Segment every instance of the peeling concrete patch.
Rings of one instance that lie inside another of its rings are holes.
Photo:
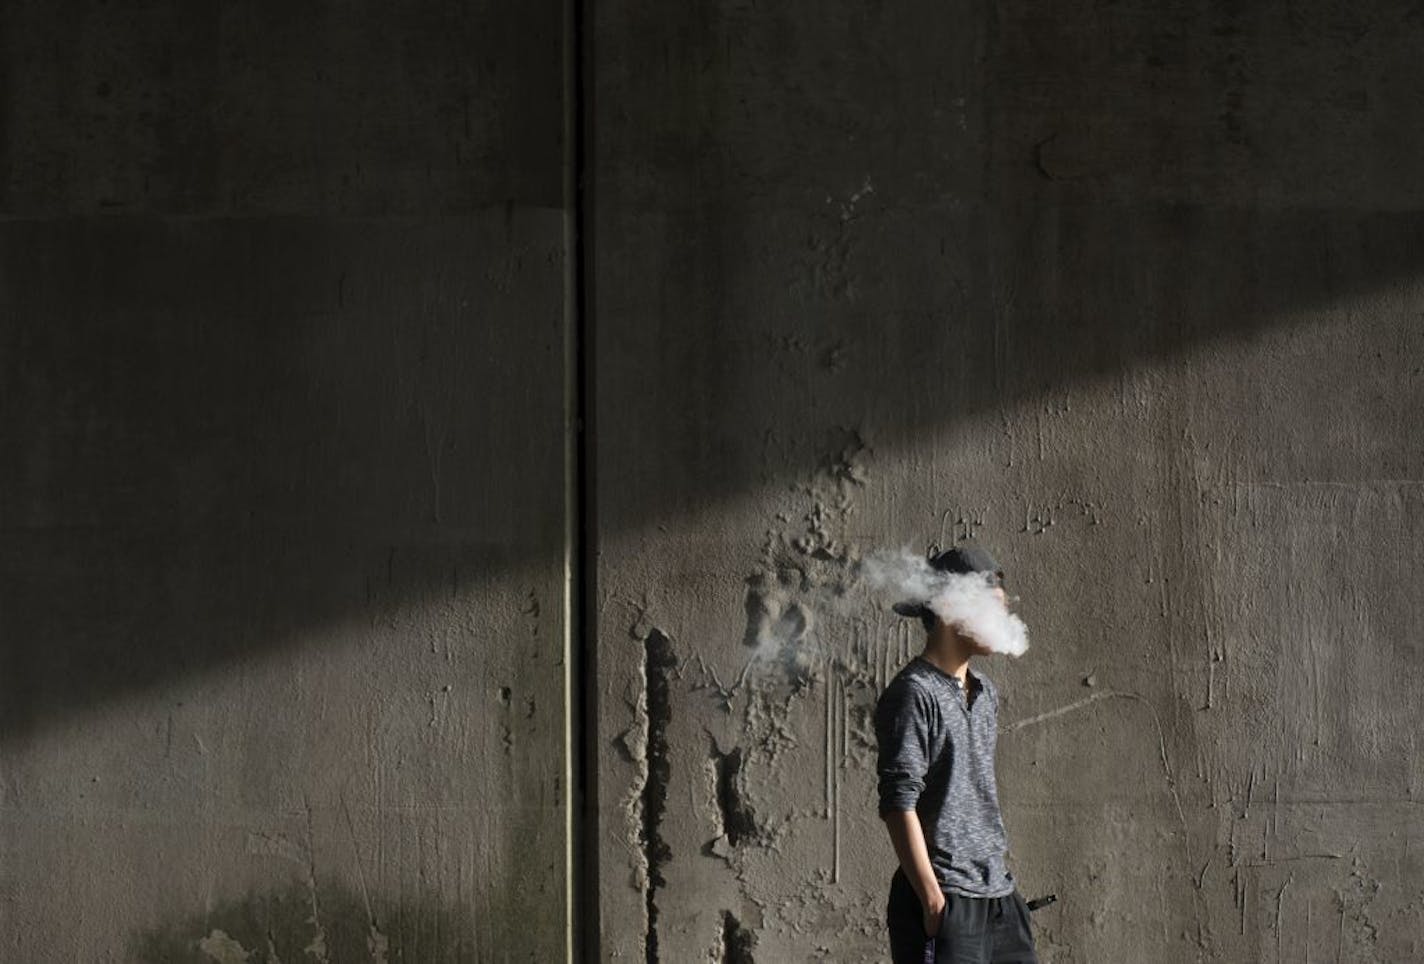
[[[846,532],[846,523],[856,506],[854,493],[865,485],[868,479],[867,459],[871,451],[858,428],[840,427],[833,430],[825,456],[812,482],[805,490],[812,502],[804,518],[807,526],[805,534],[792,539],[790,545],[804,555],[825,561],[847,560],[852,556]]]
[[[315,928],[315,933],[310,943],[303,948],[303,953],[308,956],[323,964],[329,964],[330,960],[326,943],[324,931],[320,928],[320,922],[314,914],[306,921]]]
[[[635,691],[624,697],[633,720],[631,724],[611,741],[614,749],[634,766],[633,776],[619,802],[619,810],[623,817],[624,829],[617,839],[627,850],[631,872],[628,885],[640,895],[644,895],[648,887],[647,854],[642,842],[643,832],[644,791],[648,781],[647,745],[648,741],[647,684],[648,673],[646,647],[647,630],[641,630],[639,622],[630,628],[630,636],[640,644],[642,655],[635,664],[636,670]]]
[[[752,650],[751,659],[758,664],[771,664],[788,678],[803,683],[811,671],[814,661],[814,614],[804,601],[795,598],[806,582],[805,572],[789,568],[774,572],[757,572],[747,578],[747,593],[745,607],[747,618],[743,639],[745,645]]]
[[[646,761],[647,739],[646,728],[634,726],[627,729],[614,738],[613,744],[625,761],[632,763],[642,763]]]
[[[743,753],[740,747],[736,747],[726,753],[720,753],[714,745],[712,752],[716,773],[716,800],[721,817],[722,833],[733,848],[739,845],[745,839],[755,837],[759,831],[751,808],[744,799]]]

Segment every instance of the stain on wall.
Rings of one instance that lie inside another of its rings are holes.
[[[444,904],[438,894],[397,899],[348,890],[338,883],[313,886],[308,882],[299,882],[271,892],[254,893],[221,902],[188,919],[167,924],[134,936],[128,950],[132,959],[157,964],[279,964],[283,961],[351,962],[441,961],[474,960],[479,943],[474,933],[479,926],[461,906]]]

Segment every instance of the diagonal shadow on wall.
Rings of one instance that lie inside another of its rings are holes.
[[[4,224],[4,477],[3,738],[8,742],[77,710],[275,652],[313,633],[504,571],[554,566],[562,556],[562,240],[559,216],[513,206],[462,219],[259,217],[256,202],[241,219],[33,218]],[[926,188],[915,152],[815,152],[757,127],[801,106],[807,133],[836,145],[840,129],[903,124],[926,152],[943,137],[920,123],[937,92],[888,122],[869,89],[831,122],[809,86],[779,96],[735,73],[785,21],[708,16],[697,30],[678,33],[685,61],[714,69],[669,68],[668,82],[595,127],[595,277],[600,486],[609,494],[603,536],[671,523],[750,489],[808,478],[846,426],[871,421],[877,450],[912,449],[986,413],[1295,321],[1315,309],[1410,285],[1420,276],[1424,218],[1410,209],[1388,210],[1357,185],[1318,194],[1331,204],[1247,203],[1239,184],[1221,188],[1216,202],[1181,170],[1163,175],[1180,199],[1146,197],[1142,171],[1096,173],[1086,158],[1111,156],[1111,141],[1046,158],[1011,75],[995,76],[993,52],[965,55],[976,65],[958,80],[990,85],[986,105],[957,149],[966,163],[946,186]],[[881,161],[892,179],[855,202],[821,193]],[[630,50],[605,41],[599,92],[621,93]],[[728,106],[749,91],[762,93],[763,121],[741,123]],[[651,147],[636,138],[638,125],[686,134]],[[1228,117],[1202,134],[1205,144],[1231,148]],[[32,183],[13,176],[7,203],[23,210]],[[1318,169],[1334,169],[1340,145],[1319,141]],[[1228,78],[1196,95],[1212,105],[1231,93]],[[356,208],[376,206],[384,194],[370,185]],[[904,21],[875,39],[909,38]],[[1311,172],[1311,157],[1296,155],[1292,171]],[[1303,123],[1314,105],[1286,104]],[[1261,190],[1284,174],[1258,170]],[[905,69],[939,76],[927,59]],[[745,153],[707,152],[709,142]]]

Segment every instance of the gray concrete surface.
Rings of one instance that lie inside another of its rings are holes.
[[[710,5],[588,4],[590,161],[597,567],[597,727],[599,960],[882,961],[881,917],[893,856],[874,811],[872,701],[918,640],[856,577],[866,552],[977,537],[1003,556],[1034,646],[1022,660],[985,662],[1005,696],[999,772],[1015,870],[1027,893],[1061,897],[1035,918],[1044,962],[1395,962],[1419,959],[1424,930],[1415,698],[1424,681],[1420,639],[1424,254],[1422,19],[1409,4],[763,4],[734,0]],[[557,959],[565,954],[565,624],[568,230],[565,4],[60,2],[7,4],[0,17],[0,961],[438,962]]]
[[[0,959],[8,963],[549,960],[564,956],[565,766],[563,648],[565,234],[561,4],[224,3],[8,3],[0,15],[0,439]]]
[[[879,687],[918,646],[918,632],[887,613],[856,579],[855,561],[871,550],[979,538],[1004,558],[1034,645],[1022,660],[984,663],[1005,694],[999,770],[1014,867],[1027,894],[1061,897],[1034,919],[1045,962],[1416,961],[1424,952],[1416,701],[1424,673],[1420,636],[1424,264],[1418,50],[1424,26],[1407,5],[1126,3],[597,5],[596,255],[599,393],[602,865],[606,957],[641,960],[651,938],[665,960],[883,960],[883,907],[894,858],[874,809],[872,706]]]

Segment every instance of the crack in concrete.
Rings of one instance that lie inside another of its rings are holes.
[[[723,911],[722,947],[721,964],[756,964],[752,953],[755,946],[755,934],[744,928],[738,918],[730,911]]]
[[[322,922],[318,892],[313,812],[309,798],[304,793],[303,798],[306,820],[308,875],[307,885],[309,890],[311,915],[308,920],[314,930],[314,937],[304,950],[307,955],[324,964],[329,964],[330,960],[327,942],[327,932]]]
[[[647,917],[645,943],[647,964],[655,964],[659,960],[657,891],[667,883],[661,870],[671,858],[671,850],[661,835],[661,822],[665,812],[671,773],[667,729],[671,719],[670,676],[677,666],[670,639],[658,629],[652,629],[645,638],[646,778],[641,794],[642,842],[647,871],[645,890]]]

